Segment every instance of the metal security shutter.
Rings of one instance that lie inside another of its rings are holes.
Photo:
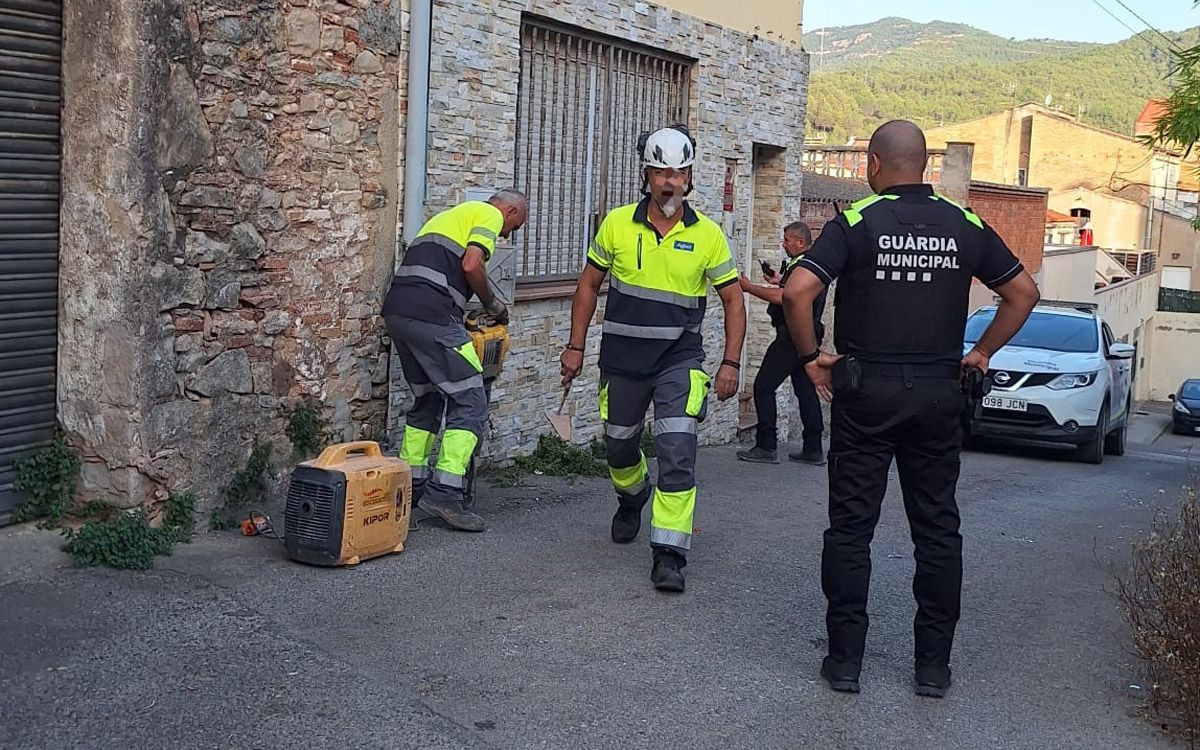
[[[18,499],[13,487],[13,463],[51,441],[55,430],[59,197],[59,132],[61,49],[61,3],[50,0],[0,0],[0,524],[6,521]]]
[[[515,153],[516,185],[531,198],[530,220],[516,237],[516,276],[519,283],[573,280],[579,275],[593,234],[608,209],[640,199],[640,163],[635,151],[639,133],[687,121],[691,60],[664,52],[526,16],[522,21],[520,85]]]

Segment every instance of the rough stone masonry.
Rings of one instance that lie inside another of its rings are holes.
[[[206,507],[214,503],[256,438],[269,440],[282,460],[292,452],[283,430],[288,413],[309,398],[323,407],[335,439],[381,435],[384,426],[387,363],[376,313],[390,275],[396,227],[400,12],[397,0],[296,0],[250,3],[234,0],[82,0],[65,8],[64,137],[59,416],[71,440],[85,452],[84,493],[121,505],[151,504],[171,490],[192,488]]]

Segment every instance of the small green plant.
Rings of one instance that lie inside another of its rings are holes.
[[[57,525],[69,511],[73,502],[81,467],[80,459],[69,446],[63,436],[59,433],[51,444],[29,458],[16,462],[14,483],[15,489],[25,495],[25,500],[15,509],[14,520],[19,523],[39,518],[44,518],[42,527]]]
[[[267,472],[269,468],[272,449],[271,443],[256,438],[245,467],[236,473],[229,483],[223,488],[224,504],[213,512],[210,521],[210,527],[214,530],[223,530],[235,527],[241,521],[239,514],[251,503],[261,498],[267,488]]]
[[[585,447],[576,446],[555,436],[539,435],[538,446],[531,455],[516,457],[512,466],[490,472],[490,477],[495,481],[506,484],[514,484],[523,476],[530,474],[539,474],[558,477],[607,476],[608,471],[604,456],[604,444],[597,440]]]
[[[164,518],[162,528],[171,531],[175,536],[175,542],[188,542],[194,529],[195,519],[195,498],[193,492],[171,493],[164,506]]]
[[[321,435],[324,425],[317,408],[310,403],[306,403],[293,410],[289,416],[286,433],[292,445],[295,456],[299,458],[306,458],[316,455],[321,446]]]
[[[80,565],[87,567],[104,566],[118,569],[145,570],[152,567],[154,558],[160,555],[169,555],[175,544],[189,539],[194,525],[194,496],[189,492],[169,495],[164,507],[163,524],[159,527],[151,527],[144,509],[139,508],[130,512],[115,513],[109,508],[109,517],[86,523],[79,529],[65,528],[62,534],[68,538],[64,548]]]

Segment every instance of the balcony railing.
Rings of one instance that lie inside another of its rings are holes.
[[[814,147],[805,149],[802,159],[802,170],[829,176],[866,182],[867,177],[867,153],[865,149],[854,147]],[[941,185],[942,166],[945,153],[945,149],[929,149],[924,181],[937,186]]]

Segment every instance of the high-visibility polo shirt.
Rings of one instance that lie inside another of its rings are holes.
[[[397,270],[383,307],[383,315],[395,315],[437,323],[462,322],[467,301],[473,296],[462,268],[462,259],[469,245],[476,245],[490,260],[498,236],[503,228],[503,215],[498,208],[487,202],[467,201],[435,215],[425,224],[406,250],[401,266]]]
[[[679,362],[704,358],[701,325],[705,314],[708,286],[718,289],[740,280],[725,236],[720,226],[684,202],[683,217],[665,236],[660,236],[648,218],[649,197],[640,202],[616,208],[605,217],[588,252],[588,263],[611,276],[605,315],[599,365],[602,372],[638,378],[652,376]]]

